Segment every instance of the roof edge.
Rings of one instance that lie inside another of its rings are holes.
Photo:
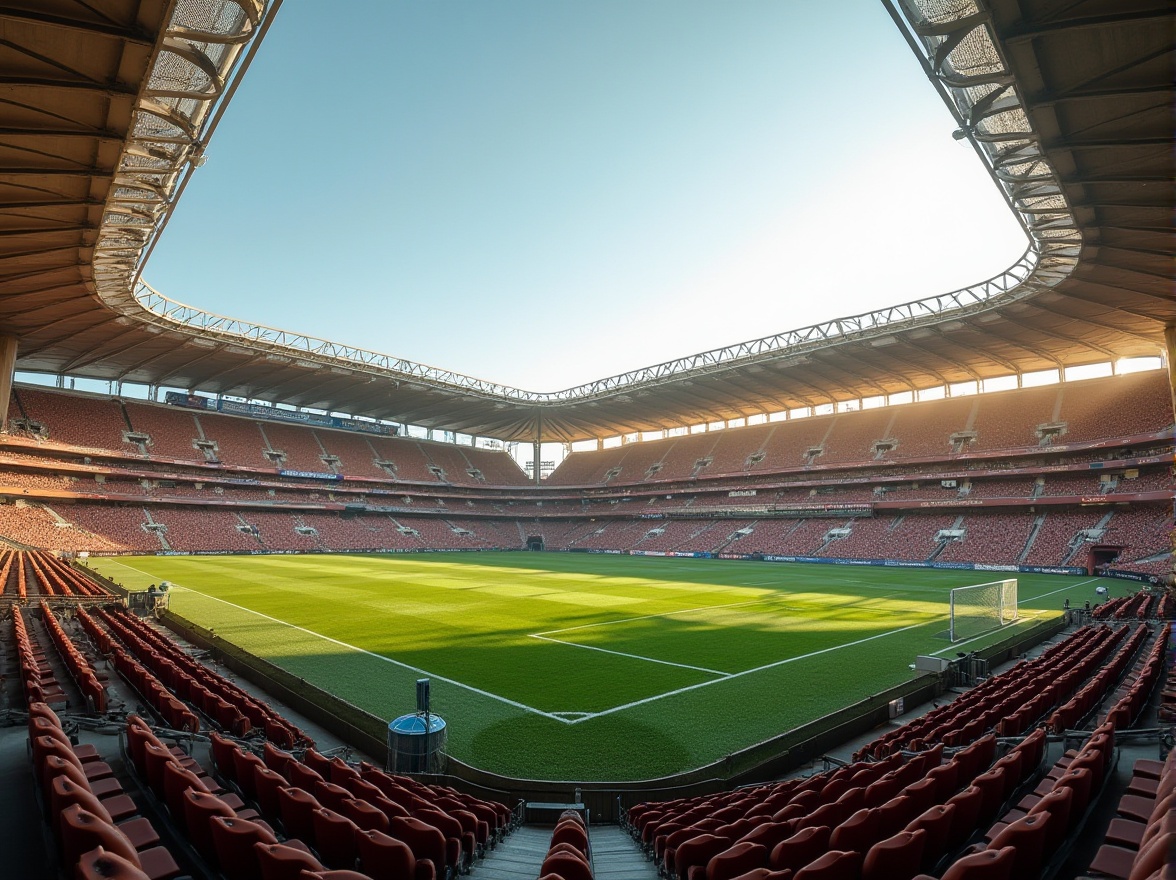
[[[959,126],[955,137],[969,140],[1031,240],[1026,252],[1003,273],[959,290],[711,350],[550,393],[529,391],[310,336],[216,315],[168,298],[139,278],[140,268],[199,158],[215,124],[213,109],[225,104],[246,64],[239,63],[248,44],[253,52],[281,0],[205,0],[219,10],[224,33],[195,32],[172,19],[157,45],[153,66],[136,107],[136,122],[119,162],[93,261],[98,297],[126,323],[140,323],[189,336],[212,348],[234,345],[280,360],[347,369],[394,381],[405,380],[470,396],[545,409],[599,400],[684,379],[767,361],[787,362],[816,349],[870,339],[969,316],[1037,295],[1068,277],[1078,264],[1082,236],[1057,175],[1028,119],[1011,72],[992,31],[990,13],[975,1],[950,16],[934,16],[932,0],[882,0]],[[155,74],[165,54],[189,68],[190,82],[179,86],[160,83]],[[159,144],[150,134],[162,124],[185,134],[186,142]]]

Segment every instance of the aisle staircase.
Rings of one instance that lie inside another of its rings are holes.
[[[550,845],[552,826],[523,826],[514,831],[507,839],[490,852],[482,862],[476,865],[471,876],[478,880],[536,880]],[[590,832],[595,880],[658,880],[654,862],[648,861],[636,842],[616,825],[593,825]]]

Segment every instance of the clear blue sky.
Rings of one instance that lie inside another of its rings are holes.
[[[674,357],[955,289],[1000,272],[1022,254],[1025,238],[969,145],[952,140],[953,121],[878,0],[605,0],[352,0],[286,0],[143,275],[161,293],[207,310],[322,337],[533,390],[552,391]]]

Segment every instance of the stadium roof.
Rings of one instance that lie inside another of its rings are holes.
[[[1,8],[0,117],[0,331],[19,337],[17,369],[186,388],[306,406],[509,440],[566,441],[715,421],[852,398],[1161,352],[1165,327],[1176,324],[1174,291],[1173,18],[1168,0],[1096,0],[1069,6],[1038,0],[883,0],[954,117],[958,137],[969,139],[1029,233],[1030,249],[1005,274],[967,289],[716,350],[552,394],[528,392],[321,340],[212,315],[171,301],[139,281],[139,271],[279,4],[270,0],[115,0],[98,8],[67,0],[30,0]],[[912,196],[935,210],[935,184],[907,166]],[[211,258],[193,241],[192,259]]]

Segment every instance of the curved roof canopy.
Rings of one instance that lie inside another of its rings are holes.
[[[97,7],[68,0],[40,0],[1,9],[3,73],[0,77],[0,331],[19,338],[18,369],[203,390],[351,413],[508,440],[572,440],[673,427],[1001,375],[1160,352],[1165,326],[1176,324],[1172,279],[1174,186],[1172,13],[1166,0],[1092,0],[1072,7],[1039,0],[883,0],[955,119],[957,137],[969,139],[1030,236],[1029,250],[1004,274],[961,291],[723,348],[549,395],[524,391],[301,335],[235,321],[173,302],[140,282],[137,274],[277,7],[274,0],[115,0]],[[937,194],[918,192],[933,211]]]

